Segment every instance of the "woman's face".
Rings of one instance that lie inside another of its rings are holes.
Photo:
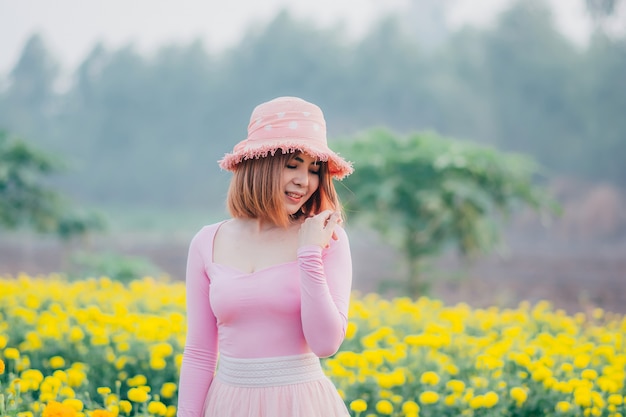
[[[293,153],[287,162],[283,170],[281,183],[283,189],[285,205],[287,212],[291,215],[297,213],[300,209],[318,188],[320,179],[319,174],[320,168],[319,161],[309,155],[302,153]]]

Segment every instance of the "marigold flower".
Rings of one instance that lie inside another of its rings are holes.
[[[131,388],[128,392],[128,397],[130,401],[137,403],[142,403],[146,402],[149,398],[149,394],[144,390],[139,388],[134,387],[136,388]]]
[[[4,374],[5,370],[5,364],[3,360],[1,358],[0,360],[0,375],[3,374]]]
[[[465,389],[465,384],[463,381],[454,379],[450,380],[446,383],[446,387],[456,393],[460,393],[464,391]]]
[[[56,378],[63,382],[63,383],[67,383],[68,382],[68,378],[67,373],[61,370],[55,370],[52,375]]]
[[[357,324],[353,323],[355,322],[350,321],[347,326],[346,333],[346,340],[350,340],[353,339],[357,332],[358,328]]]
[[[598,378],[598,374],[596,370],[592,369],[586,369],[581,372],[581,377],[584,379],[590,380],[592,381],[597,379]]]
[[[482,395],[479,395],[472,397],[469,402],[469,406],[473,409],[477,409],[481,408],[485,406],[485,397]]]
[[[115,414],[108,410],[98,409],[96,410],[95,410],[91,413],[91,417],[115,417]]]
[[[431,371],[427,371],[422,374],[420,378],[420,382],[423,384],[428,385],[436,385],[439,383],[440,379],[439,375],[435,372]]]
[[[163,384],[161,388],[160,393],[162,397],[168,399],[173,397],[176,392],[177,388],[176,384],[172,382],[167,382]]]
[[[343,400],[345,400],[345,392],[341,389],[337,389],[337,392],[342,399]]]
[[[516,404],[518,407],[522,405],[527,399],[528,396],[526,390],[520,387],[515,387],[511,388],[510,393],[511,397],[515,400]]]
[[[62,404],[66,405],[72,408],[78,412],[82,411],[84,405],[82,401],[78,399],[73,398],[69,398],[64,400],[63,400]]]
[[[165,415],[167,411],[167,407],[162,402],[158,401],[151,401],[148,405],[148,412],[154,415],[165,416]]]
[[[402,412],[405,414],[415,414],[419,412],[420,411],[420,407],[416,402],[412,401],[407,401],[403,403],[402,408]]]
[[[490,391],[485,394],[484,395],[484,406],[487,408],[491,408],[496,405],[499,401],[499,397],[498,394],[493,391]]]
[[[624,398],[619,394],[611,394],[608,398],[607,400],[609,404],[617,406],[622,405],[624,402]]]
[[[121,410],[124,414],[129,415],[132,411],[133,408],[132,403],[126,400],[121,400],[119,403],[120,412]]]
[[[75,398],[76,394],[74,390],[70,387],[66,386],[62,386],[59,391],[59,395],[66,398]]]
[[[456,402],[459,397],[459,395],[455,393],[453,394],[447,395],[444,399],[444,404],[449,407],[453,406]]]
[[[586,354],[579,354],[581,355],[577,355],[574,359],[573,365],[577,368],[586,368],[589,364],[591,360],[590,356]]]
[[[359,413],[367,410],[367,403],[362,399],[358,399],[351,401],[349,406],[351,410],[357,412],[355,413]]]
[[[134,387],[147,384],[147,377],[141,374],[139,374],[129,379],[126,381],[129,387]]]
[[[554,407],[555,411],[559,413],[567,413],[572,407],[572,405],[566,401],[559,401]]]
[[[381,414],[386,415],[391,415],[393,412],[393,405],[390,401],[386,400],[381,400],[376,403],[376,411]]]
[[[8,359],[16,360],[20,358],[20,352],[18,349],[9,347],[4,349],[4,356],[7,360]]]
[[[433,391],[426,391],[422,393],[421,393],[419,397],[419,401],[423,404],[433,404],[438,402],[439,400],[439,394]]]
[[[77,413],[76,409],[68,405],[60,403],[56,401],[49,401],[42,413],[42,417],[76,417]]]
[[[65,365],[65,360],[63,357],[59,356],[53,356],[49,361],[50,367],[54,369],[58,369],[64,367]]]
[[[154,370],[162,370],[167,366],[167,362],[161,357],[155,357],[153,356],[150,360],[150,368]]]
[[[169,417],[175,417],[177,413],[177,408],[173,405],[169,405],[167,408],[166,415],[164,416]]]
[[[73,368],[67,370],[68,382],[68,384],[72,387],[78,387],[82,385],[86,379],[86,375],[83,371]]]

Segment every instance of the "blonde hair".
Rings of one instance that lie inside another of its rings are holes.
[[[298,213],[291,215],[285,210],[281,179],[283,170],[293,154],[278,152],[274,155],[260,158],[243,160],[237,165],[230,183],[227,198],[227,208],[233,218],[248,218],[264,220],[282,227],[288,226],[293,219],[314,215],[328,209],[342,212],[342,208],[337,194],[326,162],[320,162],[318,188],[304,204]]]

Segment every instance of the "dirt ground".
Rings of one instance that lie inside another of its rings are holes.
[[[548,236],[532,237],[507,236],[508,249],[507,255],[492,255],[481,258],[472,263],[465,263],[452,254],[445,255],[433,262],[426,274],[433,282],[430,295],[449,304],[464,302],[475,307],[513,307],[525,299],[533,303],[547,299],[557,308],[561,308],[570,313],[589,310],[596,307],[620,314],[626,314],[626,237],[604,241],[565,242]],[[401,291],[388,284],[399,276],[401,259],[397,252],[372,233],[353,230],[350,234],[354,266],[354,289],[363,292],[377,291],[389,296],[402,295]],[[136,236],[103,237],[91,242],[88,248],[92,251],[112,251],[121,254],[146,258],[175,279],[183,279],[188,237]],[[33,275],[64,271],[66,257],[62,246],[55,240],[31,237],[0,236],[0,275],[14,275],[23,272]]]

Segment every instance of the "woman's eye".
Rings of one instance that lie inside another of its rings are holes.
[[[297,167],[294,165],[287,165],[286,167],[289,169],[294,169]]]

